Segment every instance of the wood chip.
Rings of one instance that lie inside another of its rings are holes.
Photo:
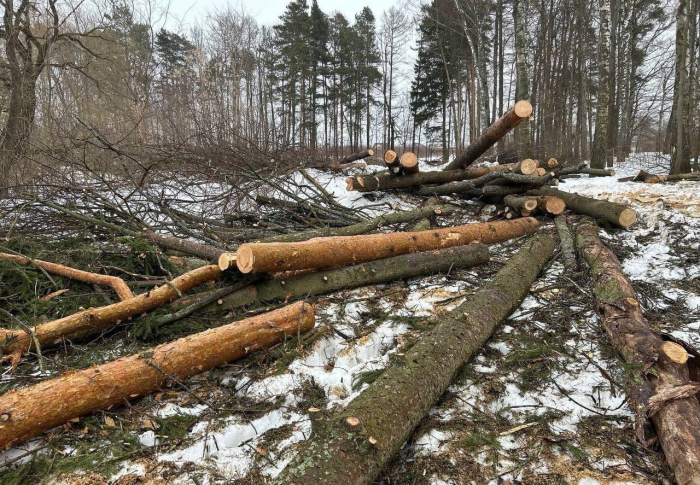
[[[347,418],[346,421],[350,426],[354,427],[358,425],[359,425],[360,422],[358,418],[351,416]]]

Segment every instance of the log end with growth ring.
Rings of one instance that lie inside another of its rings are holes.
[[[621,227],[626,228],[630,227],[636,220],[637,214],[635,210],[628,208],[623,210],[620,214],[619,219],[619,223]]]
[[[532,113],[532,107],[531,103],[526,100],[518,101],[514,107],[515,114],[521,118],[529,117]]]
[[[395,151],[391,150],[387,150],[384,155],[384,160],[387,164],[391,164],[395,161],[398,156],[398,155]]]
[[[414,153],[410,152],[404,152],[399,159],[399,163],[406,173],[414,173],[418,172],[418,158]]]
[[[372,156],[374,155],[374,151],[372,149],[368,149],[367,152],[370,155],[368,156]]]
[[[557,197],[549,197],[544,200],[544,209],[549,213],[554,215],[558,215],[564,212],[566,206],[565,202],[561,199]]]
[[[222,253],[218,260],[218,265],[220,270],[224,271],[228,269],[236,264],[237,257],[237,253]]]
[[[530,175],[534,173],[538,170],[539,165],[537,161],[532,159],[525,159],[520,162],[517,166],[519,172],[525,175]]]
[[[253,252],[250,248],[245,245],[239,246],[239,248],[235,256],[235,261],[238,268],[241,273],[251,273],[253,270],[255,258]]]
[[[527,216],[531,212],[536,209],[538,204],[536,199],[527,199],[525,203],[524,201],[523,207],[524,212],[525,211],[529,211],[528,212]]]
[[[665,341],[662,345],[661,349],[668,358],[672,361],[676,363],[681,365],[686,363],[689,357],[687,351],[680,345],[674,342],[669,341]]]

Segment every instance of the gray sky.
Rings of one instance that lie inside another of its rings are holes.
[[[272,25],[277,23],[279,17],[285,10],[288,0],[170,0],[170,11],[173,16],[182,21],[184,25],[190,25],[205,17],[208,11],[224,10],[229,6],[235,9],[240,8],[257,19],[260,24]],[[363,1],[341,0],[317,0],[323,12],[329,13],[335,11],[340,11],[351,21],[358,12],[365,6],[370,6],[378,20],[383,10],[387,9],[392,5],[397,4],[397,0],[367,0]]]

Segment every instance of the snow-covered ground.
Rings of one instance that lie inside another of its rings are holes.
[[[639,485],[663,483],[666,471],[658,454],[642,448],[634,439],[631,415],[625,403],[620,364],[607,345],[592,308],[590,291],[569,278],[556,261],[535,284],[530,295],[461,374],[404,448],[398,461],[386,474],[394,483],[453,484],[549,483]],[[131,484],[136,476],[172,484],[263,483],[264,478],[276,476],[294,456],[300,443],[309,437],[314,412],[347,404],[366,388],[369,375],[388,366],[393,356],[420,336],[426,323],[460,304],[462,297],[498,270],[497,263],[449,276],[437,276],[342,292],[320,299],[316,322],[321,336],[284,367],[273,367],[266,375],[253,368],[216,370],[216,390],[231,409],[243,404],[264,409],[253,414],[209,408],[185,395],[152,403],[146,414],[163,418],[181,415],[195,416],[198,420],[180,442],[162,444],[153,430],[142,430],[137,439],[151,451],[136,459],[124,459],[106,483]],[[558,188],[591,196],[630,203],[640,213],[637,223],[628,231],[607,231],[602,235],[616,251],[628,276],[636,283],[652,325],[700,347],[700,183],[653,184],[619,183],[616,178],[632,175],[652,163],[663,166],[667,159],[638,155],[617,168],[617,177],[569,179]],[[388,208],[413,208],[421,201],[391,193],[368,198],[345,190],[345,176],[319,171],[309,172],[345,205],[383,212]],[[498,245],[492,249],[500,259],[517,250],[519,242]],[[53,480],[54,484],[72,484],[89,469]],[[474,220],[471,210],[444,224]],[[18,456],[22,451],[10,450],[0,460]]]

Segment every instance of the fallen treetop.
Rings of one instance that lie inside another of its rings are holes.
[[[645,413],[650,415],[666,458],[674,472],[678,483],[682,485],[700,485],[700,403],[695,395],[699,389],[695,386],[690,394],[678,393],[690,384],[687,361],[688,355],[683,347],[672,342],[666,342],[653,331],[644,317],[636,293],[613,252],[599,239],[597,227],[593,221],[584,219],[579,223],[576,235],[576,245],[582,257],[588,264],[593,281],[597,312],[612,345],[625,361],[635,366],[629,368],[635,375],[629,381],[627,394],[631,409],[638,412],[637,434],[645,444],[643,430],[646,419]]]
[[[240,290],[225,297],[219,307],[228,310],[250,305],[279,300],[291,301],[296,298],[303,298],[361,286],[373,285],[403,279],[440,273],[485,264],[489,259],[489,248],[482,244],[473,243],[447,249],[414,253],[337,269],[316,272],[283,278],[270,279]]]
[[[234,262],[242,273],[260,272],[273,273],[282,271],[312,269],[326,269],[356,264],[403,254],[457,246],[477,241],[487,244],[499,242],[534,233],[540,224],[533,218],[523,218],[518,220],[489,223],[480,223],[416,232],[377,234],[366,236],[357,236],[322,238],[296,243],[266,243],[241,245],[236,253],[224,253],[219,259],[219,267],[223,270],[230,268]]]
[[[532,106],[527,100],[521,100],[516,103],[514,107],[507,112],[492,125],[480,136],[469,145],[455,160],[445,167],[445,170],[452,170],[466,167],[475,161],[516,126],[531,115],[532,111]]]
[[[313,306],[300,302],[274,311],[176,340],[147,351],[88,369],[70,372],[60,377],[4,394],[0,398],[0,450],[37,435],[74,418],[129,401],[157,390],[168,380],[182,380],[226,363],[246,356],[255,351],[266,348],[310,330],[315,324]]]
[[[0,342],[4,342],[3,353],[3,360],[10,360],[13,366],[17,364],[22,354],[26,353],[38,343],[42,349],[59,344],[66,339],[76,340],[91,335],[98,334],[115,325],[164,305],[177,298],[183,293],[206,282],[216,280],[221,274],[221,270],[215,265],[202,267],[184,274],[163,285],[145,293],[124,301],[101,307],[88,309],[53,321],[41,324],[31,329],[31,335],[22,330],[0,330]]]
[[[526,242],[522,249],[505,264],[493,279],[468,298],[406,352],[400,364],[391,366],[341,412],[332,416],[315,421],[313,433],[282,473],[271,482],[276,485],[325,485],[329,484],[370,485],[389,461],[399,450],[419,423],[449,386],[461,367],[483,346],[497,326],[520,305],[538,274],[553,252],[555,243],[551,236],[539,235]]]

